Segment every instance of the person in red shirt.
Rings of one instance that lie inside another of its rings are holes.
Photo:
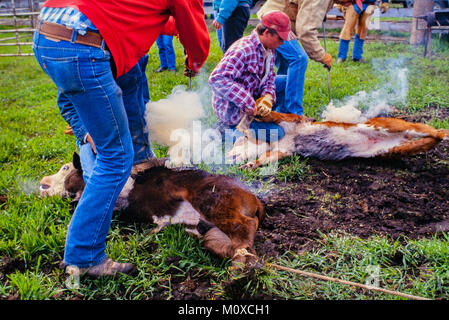
[[[132,273],[136,267],[131,263],[118,263],[107,257],[105,253],[107,236],[116,200],[126,183],[133,165],[148,160],[143,157],[135,159],[135,155],[140,153],[133,144],[136,132],[142,135],[147,133],[142,112],[142,93],[139,84],[145,74],[143,65],[139,66],[141,58],[145,56],[170,17],[174,17],[180,40],[186,51],[185,76],[193,77],[199,72],[209,53],[210,41],[208,30],[204,20],[204,12],[201,0],[161,0],[157,1],[139,0],[49,0],[44,3],[38,27],[33,38],[33,50],[40,65],[58,87],[58,105],[61,111],[69,105],[73,105],[74,111],[91,137],[97,154],[95,164],[68,228],[63,263],[74,270],[96,277],[103,276],[114,276],[120,273]],[[141,117],[140,128],[131,128],[130,118]],[[127,74],[127,84],[119,86],[116,81]],[[134,99],[123,99],[125,89],[128,97],[133,95]]]

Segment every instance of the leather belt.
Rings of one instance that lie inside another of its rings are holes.
[[[73,29],[65,27],[65,26],[58,24],[45,21],[42,21],[40,28],[40,34],[47,36],[54,39],[60,40],[71,41],[72,39]],[[75,43],[101,48],[102,46],[103,39],[100,34],[95,32],[87,31],[85,35],[76,34],[76,38]]]

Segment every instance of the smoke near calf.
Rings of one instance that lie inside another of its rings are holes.
[[[387,115],[393,111],[395,107],[399,107],[403,105],[407,102],[408,86],[408,80],[407,78],[408,70],[405,64],[405,58],[398,58],[396,59],[373,59],[373,67],[378,73],[382,75],[382,82],[379,88],[369,92],[361,91],[340,101],[332,102],[326,107],[321,116],[324,121],[355,123],[363,122],[372,118]]]

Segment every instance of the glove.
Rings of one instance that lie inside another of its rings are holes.
[[[343,5],[339,4],[336,4],[334,5],[336,9],[337,8],[342,14],[343,12]]]
[[[389,8],[389,3],[385,2],[380,5],[380,10],[382,14],[386,13]]]
[[[64,134],[70,135],[74,135],[73,130],[70,125],[67,125],[66,129],[64,130]]]
[[[273,101],[274,100],[271,94],[265,94],[256,100],[256,104],[257,114],[259,116],[264,117],[268,116],[271,112]]]
[[[329,53],[325,53],[325,55],[322,61],[320,61],[324,64],[324,68],[325,67],[330,71],[332,66],[333,60],[332,56]]]
[[[185,67],[184,74],[187,77],[192,78],[190,77],[194,77],[199,74],[196,72],[195,72],[187,67]]]
[[[187,54],[185,57],[185,66],[184,75],[187,77],[194,77],[199,74],[198,73],[190,69],[189,66],[189,62]]]

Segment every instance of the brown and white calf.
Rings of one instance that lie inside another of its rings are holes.
[[[397,118],[373,118],[361,123],[352,123],[304,121],[304,118],[295,114],[287,114],[272,112],[268,116],[259,120],[265,122],[271,122],[279,124],[285,130],[285,136],[277,142],[271,144],[261,141],[256,141],[253,134],[249,129],[249,125],[253,118],[245,116],[236,128],[246,135],[238,138],[228,156],[234,158],[239,162],[250,160],[244,167],[253,169],[288,156],[296,154],[306,157],[314,157],[323,160],[339,160],[347,158],[392,157],[403,157],[426,151],[434,147],[443,140],[447,140],[449,136],[449,130],[439,130],[425,124],[408,122]]]
[[[259,260],[253,247],[255,233],[264,216],[264,208],[260,200],[253,194],[239,181],[230,177],[211,174],[201,170],[191,169],[170,169],[164,166],[164,159],[152,159],[145,163],[134,167],[131,175],[121,193],[117,201],[115,209],[122,212],[120,218],[128,221],[149,222],[157,225],[152,232],[157,232],[169,224],[181,224],[185,226],[187,232],[198,237],[202,237],[204,247],[221,258],[232,258],[233,264],[240,263],[252,267],[258,264]],[[79,200],[83,191],[84,184],[79,156],[74,152],[73,163],[65,164],[56,175],[42,177],[40,191],[41,195],[56,195],[73,197],[75,201]]]

